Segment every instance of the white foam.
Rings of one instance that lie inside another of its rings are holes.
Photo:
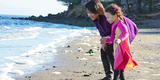
[[[36,65],[36,63],[28,57],[5,57],[5,59],[9,59],[13,61],[18,64],[22,64],[31,65]]]
[[[39,44],[37,48],[36,47],[35,51],[43,51],[45,47],[46,46],[44,46],[41,44]]]
[[[55,49],[52,50],[53,54],[54,53],[58,51]]]
[[[42,29],[41,27],[30,27],[22,29],[26,31],[31,31],[35,30]]]
[[[20,75],[23,75],[25,73],[23,71],[19,70],[12,70],[12,73]]]
[[[34,38],[40,33],[36,32],[16,32],[14,33],[8,33],[1,35],[0,36],[0,40],[9,40],[22,39],[30,38]]]
[[[18,59],[20,60],[15,60],[16,63],[24,64],[31,65],[36,65],[36,64],[33,60],[27,59]]]
[[[3,74],[0,74],[1,78],[0,76],[0,80],[14,80],[14,79],[7,75],[14,74],[23,75],[25,73],[23,71],[19,70],[15,70],[15,69],[14,67],[15,63],[5,63],[5,66],[7,66],[1,69],[1,70]]]
[[[14,63],[5,63],[6,67],[2,69],[3,74],[7,74],[10,70],[11,72],[14,67],[12,66],[16,64]]]
[[[0,80],[16,80],[14,79],[9,76],[6,75],[8,74],[0,74],[1,78],[0,76]]]
[[[7,26],[3,26],[5,27],[4,28],[9,29],[11,28]]]

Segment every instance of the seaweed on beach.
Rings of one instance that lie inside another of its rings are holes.
[[[87,53],[89,53],[90,54],[95,53],[91,48]]]

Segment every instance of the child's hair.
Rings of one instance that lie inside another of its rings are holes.
[[[85,4],[85,8],[87,11],[87,9],[92,13],[102,15],[106,14],[105,13],[105,12],[104,8],[102,4],[99,0],[91,0]]]
[[[122,12],[120,7],[118,5],[114,4],[111,4],[105,8],[105,12],[108,12],[113,15],[117,14],[117,18],[118,16],[122,21],[122,18],[123,12]]]

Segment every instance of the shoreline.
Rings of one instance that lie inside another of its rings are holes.
[[[101,47],[99,43],[100,36],[90,36],[86,37],[82,37],[68,44],[69,46],[70,44],[70,48],[66,47],[67,46],[59,48],[61,50],[56,54],[60,54],[55,57],[56,61],[51,63],[46,64],[46,66],[50,66],[52,68],[45,68],[44,66],[43,70],[41,70],[35,73],[22,76],[18,76],[20,77],[15,80],[96,80],[101,79],[105,76],[102,64],[100,57],[100,51],[98,47]],[[159,60],[160,62],[159,56],[160,58],[160,49],[159,51],[160,43],[160,36],[160,29],[158,28],[156,29],[139,29],[139,32],[135,39],[131,45],[131,51],[133,58],[139,65],[135,70],[126,70],[125,73],[125,79],[128,80],[157,80],[160,78],[159,76],[160,74],[159,69],[160,71],[159,65],[160,67]],[[85,53],[92,48],[93,50],[95,53],[96,54],[91,54]],[[78,47],[80,47],[84,50],[78,50]]]
[[[104,76],[103,70],[101,63],[101,61],[99,55],[99,49],[100,45],[99,43],[98,47],[93,47],[97,45],[98,41],[89,43],[84,42],[84,40],[88,42],[87,40],[91,37],[92,38],[94,39],[96,37],[96,39],[100,37],[99,36],[86,36],[77,39],[69,43],[65,47],[61,47],[59,48],[59,52],[56,53],[59,55],[55,55],[55,61],[50,63],[44,64],[49,67],[50,65],[50,68],[47,68],[43,67],[43,70],[40,70],[35,73],[21,76],[15,80],[24,80],[28,79],[35,80],[33,79],[40,80],[50,80],[46,78],[44,79],[38,78],[39,75],[44,77],[46,77],[42,75],[45,74],[51,75],[49,76],[47,77],[51,77],[52,74],[53,75],[55,76],[49,79],[52,80],[61,80],[57,78],[62,75],[63,75],[62,80],[70,79],[77,80],[77,79],[78,78],[73,78],[75,73],[79,74],[76,76],[80,78],[78,80],[81,80],[81,76],[82,77],[85,79],[89,79],[89,77],[86,77],[83,75],[88,74],[91,76],[92,70],[86,71],[89,68],[85,69],[82,68],[84,68],[89,64],[90,67],[92,67],[89,62],[90,59],[84,57],[84,56],[92,58],[92,56],[98,56],[94,58],[96,58],[100,61],[96,63],[99,65],[100,64],[101,66],[98,66],[102,69],[101,71],[96,73],[96,74],[100,74]],[[92,54],[87,53],[91,48],[96,53],[90,53]],[[72,76],[70,78],[69,75],[66,79],[65,76],[62,74],[68,75],[68,72],[70,76],[72,72]],[[83,69],[83,71],[80,70]],[[93,44],[95,45],[90,45]],[[70,47],[67,46],[69,45]],[[79,68],[78,70],[76,69]],[[95,29],[94,31],[96,31]],[[88,39],[86,39],[87,37]],[[94,80],[94,76],[93,79]],[[87,73],[88,72],[90,73]]]
[[[25,20],[29,20],[41,22],[47,22],[57,24],[61,24],[70,25],[84,27],[95,27],[93,23],[88,16],[88,18],[77,18],[65,16],[51,15],[53,16],[44,16],[46,17],[41,16],[37,17],[35,16],[31,16],[27,18],[20,17],[18,18],[13,17],[10,19],[16,19]]]

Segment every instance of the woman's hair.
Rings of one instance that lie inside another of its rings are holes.
[[[99,0],[91,0],[85,4],[85,8],[87,11],[87,9],[92,13],[102,15],[106,14],[105,13],[105,12],[104,8],[102,4]]]
[[[114,4],[111,4],[105,8],[105,12],[108,12],[113,15],[117,14],[117,18],[118,16],[121,20],[122,18],[123,12],[122,12],[120,7],[118,5]]]

